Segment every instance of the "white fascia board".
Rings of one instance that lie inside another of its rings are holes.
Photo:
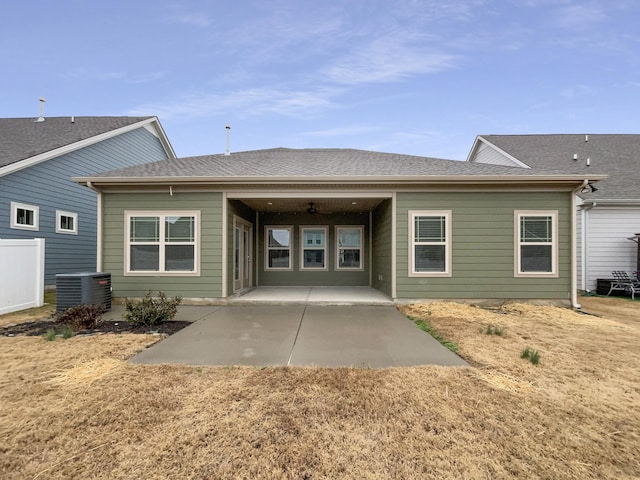
[[[25,169],[46,161],[106,140],[137,129],[153,123],[157,125],[157,130],[164,148],[168,155],[172,155],[172,158],[176,158],[175,154],[159,123],[157,117],[152,117],[133,124],[113,130],[55,149],[28,158],[0,168],[0,177]]]
[[[450,184],[487,185],[536,184],[540,183],[574,185],[582,184],[586,180],[584,176],[562,174],[564,175],[519,175],[507,176],[491,175],[483,176],[479,175],[447,176],[398,176],[394,177],[386,176],[348,177],[274,177],[270,178],[260,177],[75,177],[71,180],[84,185],[90,183],[97,187],[101,185],[107,186],[122,185],[220,185],[329,185],[352,184],[367,185],[445,185]],[[606,175],[594,175],[588,177],[589,183],[604,179]]]
[[[592,207],[599,206],[597,207],[608,206],[640,206],[640,199],[608,199],[586,200],[583,199],[581,206],[588,207]]]
[[[147,126],[154,129],[169,159],[173,159],[178,158],[158,118],[153,116],[153,122],[149,122]]]
[[[469,161],[473,163],[472,159],[475,155],[476,152],[479,147],[480,143],[483,143],[506,157],[518,166],[529,169],[532,167],[522,162],[507,152],[501,149],[492,143],[481,136],[477,136],[467,159]]]

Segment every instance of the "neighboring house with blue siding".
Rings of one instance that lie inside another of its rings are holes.
[[[157,117],[50,117],[40,121],[30,118],[0,118],[0,239],[45,238],[45,285],[55,285],[55,274],[85,271],[96,271],[96,225],[97,197],[95,191],[80,186],[70,179],[75,176],[133,166],[154,161],[175,158],[175,154]]]
[[[100,203],[98,264],[101,270],[111,272],[114,297],[140,297],[149,289],[199,302],[218,302],[256,287],[331,286],[366,286],[379,290],[399,303],[416,299],[541,299],[576,304],[575,244],[571,241],[575,222],[575,192],[588,179],[595,182],[603,176],[572,174],[349,149],[275,149],[185,158],[158,162],[74,178],[80,184],[97,189]]]
[[[612,271],[621,270],[630,273],[639,270],[637,236],[640,231],[640,135],[628,134],[537,134],[533,135],[483,135],[477,137],[468,157],[468,162],[518,167],[524,170],[550,171],[581,175],[588,180],[593,173],[608,175],[606,179],[597,183],[596,189],[588,187],[576,192],[576,243],[578,288],[582,290],[596,290],[599,279],[611,279]]]

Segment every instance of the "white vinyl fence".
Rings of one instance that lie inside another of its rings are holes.
[[[15,240],[0,240],[0,315],[24,309],[41,306],[44,302],[44,269],[45,239]]]

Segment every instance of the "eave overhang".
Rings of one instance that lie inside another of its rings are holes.
[[[350,176],[346,177],[332,176],[304,176],[260,177],[252,176],[218,177],[213,176],[199,177],[165,176],[141,177],[74,177],[73,181],[79,184],[96,188],[115,186],[145,186],[158,185],[174,186],[178,185],[191,186],[233,186],[242,185],[261,186],[284,185],[307,185],[311,186],[334,185],[350,185],[354,184],[372,186],[402,185],[409,186],[458,185],[547,185],[574,187],[581,185],[584,181],[595,182],[605,179],[607,175],[593,175],[588,177],[575,175],[526,175],[500,176],[466,175],[429,175],[425,176]]]

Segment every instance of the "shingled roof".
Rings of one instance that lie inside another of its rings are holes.
[[[33,118],[0,118],[0,168],[97,136],[124,127],[155,117],[92,117],[80,116],[78,117],[67,117],[47,117],[43,122],[38,122]]]
[[[351,149],[301,149],[275,148],[260,150],[183,158],[156,162],[98,174],[86,179],[76,179],[76,181],[110,181],[127,183],[135,181],[143,182],[192,180],[197,181],[218,180],[223,181],[249,179],[270,181],[281,179],[334,179],[362,181],[368,178],[388,179],[414,177],[451,177],[466,176],[487,177],[508,176],[527,177],[542,176],[540,172],[516,167],[508,167],[416,156]]]
[[[594,173],[605,174],[609,177],[597,183],[597,191],[580,195],[587,200],[640,200],[640,135],[630,134],[542,134],[540,135],[483,135],[478,137],[530,167],[534,171],[555,171],[582,175],[586,177]]]

